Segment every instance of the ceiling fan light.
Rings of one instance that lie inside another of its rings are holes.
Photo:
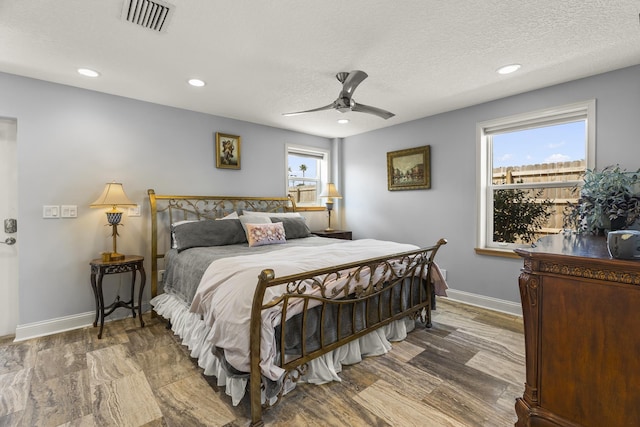
[[[521,64],[511,64],[504,66],[497,69],[497,73],[502,74],[509,74],[514,72],[520,69],[521,68]]]
[[[346,124],[350,122],[350,121],[351,120],[347,119],[342,118],[344,119],[339,119],[336,121],[340,124]]]

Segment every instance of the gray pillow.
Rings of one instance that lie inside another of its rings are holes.
[[[227,219],[223,221],[207,220],[186,223],[179,225],[174,228],[176,247],[179,252],[189,248],[198,247],[220,246],[243,243],[247,242],[245,232],[239,219]]]
[[[303,217],[271,217],[271,221],[274,223],[278,222],[282,222],[285,230],[285,235],[287,240],[299,238],[309,237],[311,233]]]

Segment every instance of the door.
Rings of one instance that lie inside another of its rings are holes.
[[[0,337],[8,335],[14,335],[18,320],[18,245],[14,243],[18,238],[18,233],[13,231],[13,221],[7,221],[7,226],[5,231],[5,219],[17,219],[17,125],[16,120],[3,118],[0,117]]]

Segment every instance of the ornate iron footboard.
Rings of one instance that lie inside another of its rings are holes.
[[[297,321],[301,326],[295,341],[299,343],[299,352],[295,356],[286,350],[287,327],[281,327],[278,341],[280,365],[286,372],[285,379],[296,382],[305,371],[309,361],[350,342],[394,321],[408,316],[414,319],[419,317],[427,326],[431,327],[431,302],[432,294],[431,267],[438,249],[447,242],[441,238],[436,245],[417,250],[308,272],[300,274],[276,278],[273,270],[267,269],[262,271],[254,297],[251,316],[250,357],[251,362],[250,391],[252,426],[262,426],[262,408],[273,406],[268,402],[262,403],[262,392],[263,384],[260,367],[260,346],[263,311],[277,306],[281,306],[280,325],[285,325],[288,309],[293,302],[302,303],[303,307]],[[264,294],[269,287],[286,285],[286,292],[276,299],[264,302]],[[312,306],[320,320],[309,321]],[[314,344],[309,344],[309,335],[315,335]],[[313,332],[307,327],[311,322],[316,325]],[[283,391],[281,390],[274,405],[280,401]],[[337,280],[341,281],[338,286],[328,286]],[[337,312],[337,316],[326,314],[329,312]]]

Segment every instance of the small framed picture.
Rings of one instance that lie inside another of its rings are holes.
[[[220,133],[216,133],[215,143],[216,147],[216,168],[236,169],[240,169],[241,149],[241,138],[238,136]]]
[[[431,188],[430,175],[430,145],[402,150],[387,153],[387,164],[388,186],[388,191],[399,190],[404,190],[427,189]]]

